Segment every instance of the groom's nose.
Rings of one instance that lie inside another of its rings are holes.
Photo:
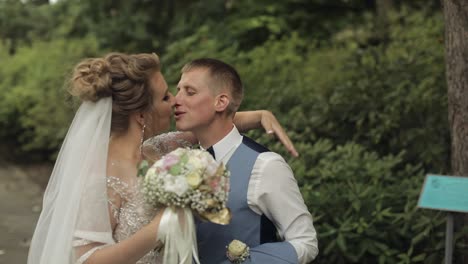
[[[182,104],[180,104],[180,100],[177,95],[177,93],[175,97],[174,95],[174,98],[173,107],[176,108]]]
[[[175,105],[176,106],[180,105],[181,99],[180,91],[177,91],[177,92],[174,97]]]

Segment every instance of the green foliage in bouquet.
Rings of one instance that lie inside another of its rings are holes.
[[[150,163],[146,160],[142,160],[138,165],[137,170],[137,176],[139,177],[143,177],[145,176],[147,172],[150,167]]]

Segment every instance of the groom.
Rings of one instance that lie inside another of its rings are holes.
[[[239,133],[233,122],[233,118],[243,98],[243,87],[237,71],[229,65],[219,60],[205,58],[195,60],[185,65],[182,70],[182,75],[177,87],[178,91],[175,98],[175,116],[177,129],[183,131],[192,131],[199,141],[201,147],[212,153],[217,161],[225,163],[231,172],[230,189],[227,205],[231,210],[233,216],[229,225],[225,226],[202,222],[198,224],[197,231],[200,262],[208,264],[231,263],[226,254],[226,246],[234,239],[242,241],[250,247],[250,255],[243,263],[307,263],[314,259],[318,253],[316,234],[311,217],[304,202],[291,169],[282,157]]]

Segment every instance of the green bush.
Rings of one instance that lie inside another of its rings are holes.
[[[71,68],[83,57],[96,56],[97,48],[95,40],[91,38],[80,40],[61,40],[50,42],[37,42],[31,47],[21,47],[14,56],[10,56],[5,53],[0,53],[0,60],[9,67],[0,67],[0,106],[0,126],[4,128],[0,132],[3,147],[8,149],[8,157],[22,157],[28,160],[46,160],[53,159],[67,131],[67,127],[74,112],[71,100],[67,99],[66,86],[66,81],[70,76]]]
[[[366,36],[371,36],[370,26],[354,29],[347,38],[340,37],[332,47],[322,47],[318,44],[310,43],[294,34],[287,38],[270,41],[245,54],[239,54],[238,66],[246,86],[246,98],[243,109],[268,108],[275,112],[292,133],[295,142],[312,142],[319,138],[328,138],[336,144],[343,144],[349,141],[358,143],[382,155],[404,153],[404,161],[416,164],[422,164],[425,169],[435,172],[447,172],[449,161],[449,135],[447,115],[447,100],[444,70],[443,46],[439,39],[442,34],[442,27],[439,16],[426,17],[423,13],[415,13],[393,18],[399,22],[393,23],[389,43],[376,46],[367,46]]]
[[[440,263],[443,255],[443,214],[415,208],[425,173],[431,172],[447,173],[450,149],[447,118],[447,101],[444,77],[443,47],[439,39],[442,34],[442,25],[438,16],[429,17],[421,12],[394,17],[388,42],[375,45],[368,42],[373,35],[372,24],[338,33],[333,46],[323,47],[321,43],[310,43],[296,34],[280,39],[271,39],[263,45],[237,56],[236,64],[247,87],[243,109],[264,108],[271,109],[285,126],[302,155],[299,160],[289,160],[301,187],[304,198],[315,218],[315,225],[318,230],[320,253],[316,263]],[[277,151],[287,155],[281,146],[257,131],[250,134]]]
[[[320,140],[313,144],[299,145],[303,158],[291,162],[297,174],[301,176],[299,180],[305,200],[313,215],[318,234],[320,253],[316,263],[439,263],[443,255],[444,221],[443,214],[415,208],[424,177],[420,167],[403,164],[402,155],[380,157],[377,153],[368,151],[363,146],[353,143],[337,146],[328,140]]]

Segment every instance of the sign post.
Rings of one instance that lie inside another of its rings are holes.
[[[447,216],[446,231],[445,251],[445,262],[446,264],[450,264],[452,263],[453,249],[453,229],[454,217],[453,213],[449,212],[448,212]]]
[[[445,264],[452,264],[453,248],[453,240],[454,212],[468,213],[468,177],[451,176],[441,175],[426,175],[422,190],[419,198],[418,205],[419,208],[447,211],[446,235],[445,252]]]

